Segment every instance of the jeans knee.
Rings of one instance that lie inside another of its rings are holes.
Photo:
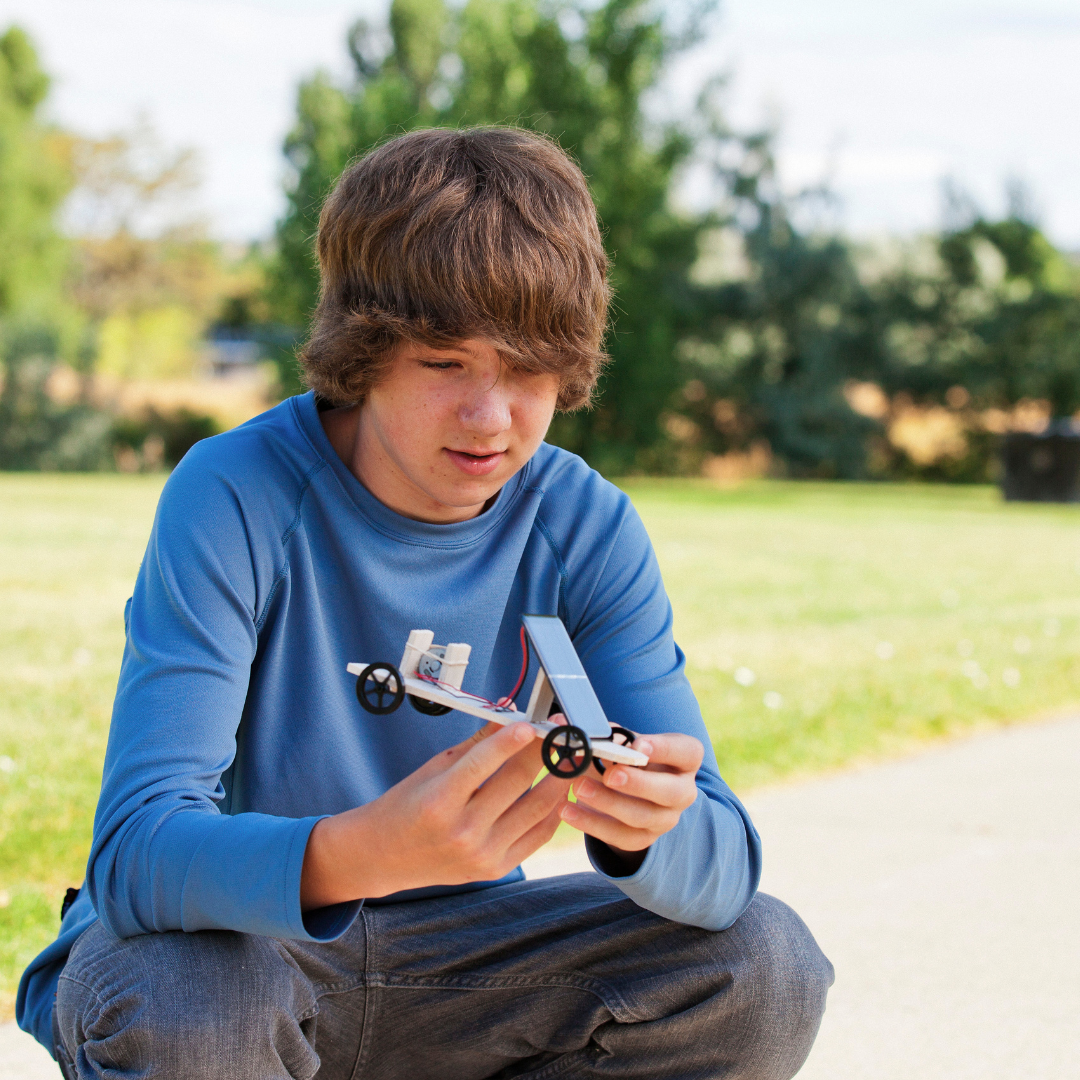
[[[750,946],[746,953],[748,969],[746,973],[750,983],[749,991],[759,998],[768,1011],[777,1010],[806,1017],[816,1027],[824,1010],[826,994],[834,979],[834,970],[803,921],[790,907],[773,897],[759,893],[736,925],[741,925]]]
[[[319,1063],[312,1044],[317,1007],[310,985],[269,938],[219,931],[155,933],[119,941],[97,924],[80,939],[61,976],[57,998],[57,1025],[63,1053],[70,1058],[78,1078],[99,1077],[115,1070],[145,1077],[210,1080],[244,1075],[307,1077],[315,1074]]]
[[[733,928],[744,936],[743,961],[734,988],[744,1004],[748,1026],[762,1052],[760,1075],[764,1077],[790,1077],[801,1067],[814,1042],[824,1013],[827,993],[834,980],[834,970],[803,921],[790,907],[766,894],[759,894]]]

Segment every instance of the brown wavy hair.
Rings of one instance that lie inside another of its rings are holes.
[[[485,338],[497,348],[505,362],[521,370],[560,376],[559,409],[572,410],[588,405],[606,359],[602,346],[609,302],[608,265],[593,204],[580,168],[550,139],[517,128],[487,127],[461,130],[429,129],[398,136],[358,160],[343,173],[321,211],[317,246],[322,285],[311,334],[300,355],[305,381],[321,397],[337,405],[361,402],[389,366],[396,347],[404,341],[443,347],[470,338]]]

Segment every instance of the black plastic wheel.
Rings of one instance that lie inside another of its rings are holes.
[[[408,698],[410,703],[415,709],[423,714],[433,716],[443,715],[452,711],[451,707],[419,697],[409,693]]]
[[[552,729],[544,739],[541,750],[543,763],[551,773],[565,779],[571,779],[584,773],[593,759],[589,738],[584,731],[571,725],[565,725]]]
[[[404,680],[394,664],[380,662],[369,665],[363,670],[358,679],[356,690],[358,701],[367,712],[378,715],[393,713],[402,703],[405,696]]]
[[[612,725],[611,728],[612,733],[610,741],[615,742],[617,736],[622,738],[618,745],[627,745],[633,742],[637,736],[631,731],[620,726]],[[594,756],[593,763],[598,771],[601,775],[605,773],[607,768],[599,757]]]

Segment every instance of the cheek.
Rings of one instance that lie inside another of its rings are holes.
[[[395,396],[387,415],[388,426],[393,430],[396,442],[400,444],[404,441],[411,447],[425,446],[429,443],[440,441],[448,426],[452,425],[456,414],[455,404],[448,396],[435,393],[411,393],[404,391]]]
[[[556,404],[558,391],[556,387],[529,395],[524,399],[520,413],[519,426],[523,437],[538,444],[543,438],[552,420]]]

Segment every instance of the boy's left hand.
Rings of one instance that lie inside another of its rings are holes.
[[[627,873],[633,873],[641,864],[649,847],[662,835],[674,828],[683,812],[697,797],[695,778],[705,752],[700,741],[686,734],[668,733],[638,737],[631,745],[649,756],[651,762],[644,768],[617,765],[609,766],[604,774],[588,774],[572,782],[577,804],[566,803],[560,816],[574,827],[603,842],[617,854]]]

